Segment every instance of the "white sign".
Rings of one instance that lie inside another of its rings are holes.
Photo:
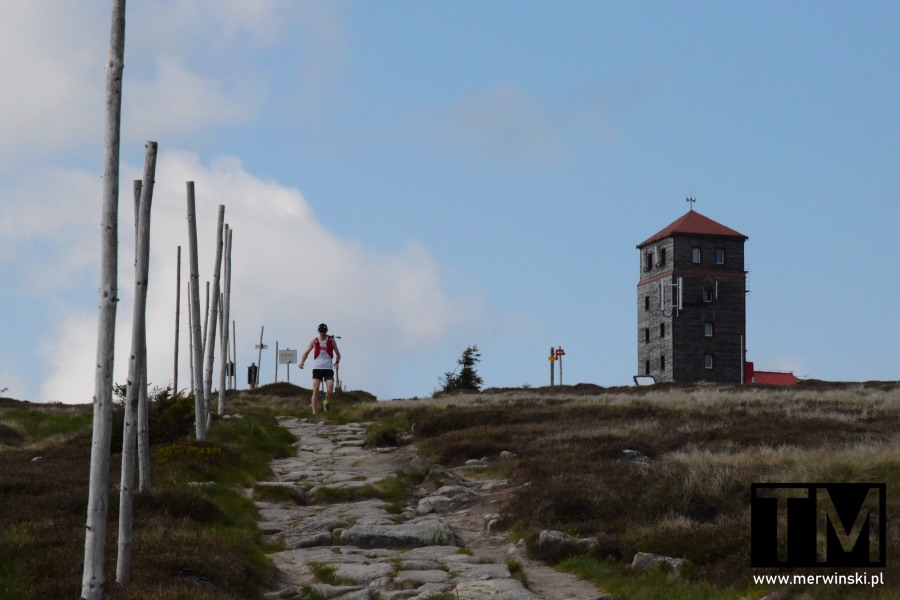
[[[291,364],[297,362],[297,350],[285,349],[287,350],[279,350],[278,355],[278,360],[279,364]]]

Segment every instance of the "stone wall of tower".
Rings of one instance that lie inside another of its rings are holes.
[[[742,375],[742,349],[745,345],[746,321],[744,254],[744,239],[737,237],[713,236],[691,236],[676,234],[640,248],[640,280],[638,284],[638,375],[653,375],[657,381],[739,383]],[[672,285],[681,280],[682,310],[675,310],[677,291]],[[699,262],[694,261],[699,252]]]
[[[641,251],[641,280],[638,286],[638,375],[653,375],[657,382],[672,382],[674,375],[673,367],[672,301],[671,274],[673,266],[673,241],[670,237]],[[651,257],[648,265],[648,253]]]
[[[680,382],[697,382],[740,383],[742,372],[742,338],[746,336],[746,312],[743,240],[735,238],[697,237],[677,236],[675,240],[675,275],[683,281],[682,309],[673,320],[673,380]],[[716,250],[724,251],[724,264],[716,264]],[[700,252],[700,264],[693,261],[696,247]]]

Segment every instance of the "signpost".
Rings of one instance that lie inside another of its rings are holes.
[[[561,347],[562,346],[556,348],[555,355],[559,363],[559,381],[560,385],[563,385],[563,367],[562,358],[565,354],[565,352]]]
[[[261,362],[262,350],[269,347],[263,343],[264,326],[261,326],[260,340],[259,344],[254,347],[259,350],[258,356],[257,367],[257,377],[254,383],[255,388],[258,384],[258,374],[261,367]]]
[[[557,359],[555,352],[553,347],[551,345],[550,349],[550,353],[548,359],[550,362],[550,387],[554,386],[554,363]]]
[[[550,387],[554,386],[554,362],[559,362],[559,384],[563,385],[562,357],[566,354],[560,345],[555,350],[551,345],[548,359],[550,362]]]
[[[290,365],[297,362],[297,349],[285,349],[278,351],[278,364],[287,364],[287,381],[290,382]]]

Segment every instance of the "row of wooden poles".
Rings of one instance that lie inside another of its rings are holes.
[[[112,0],[109,58],[106,75],[106,109],[101,226],[101,271],[91,459],[81,598],[85,600],[102,600],[105,580],[104,563],[109,497],[116,311],[118,300],[118,212],[122,82],[124,62],[125,0]],[[158,145],[150,140],[146,143],[143,179],[134,183],[136,232],[135,287],[131,345],[125,400],[116,581],[120,586],[130,583],[133,533],[133,500],[136,470],[139,491],[147,490],[152,484],[150,464],[147,385],[146,316],[150,239],[150,218]],[[207,310],[205,332],[201,327],[199,293],[199,268],[194,183],[187,182],[187,210],[190,258],[189,311],[191,335],[191,375],[195,404],[195,432],[198,440],[204,440],[211,421],[211,396],[217,325],[221,323],[221,354],[217,412],[222,415],[226,409],[226,389],[230,312],[232,230],[224,223],[225,206],[219,205],[211,308]],[[179,301],[176,310],[175,369],[172,394],[177,395]],[[177,295],[180,301],[181,250],[179,246]],[[224,292],[221,287],[224,262]]]
[[[135,211],[135,286],[131,345],[125,394],[116,582],[124,585],[130,581],[133,522],[133,498],[137,470],[137,490],[143,492],[152,486],[149,435],[149,404],[147,378],[146,314],[149,271],[151,210],[158,145],[151,141],[146,144],[144,179],[134,181]],[[229,357],[229,329],[231,294],[231,255],[233,231],[224,221],[225,205],[219,205],[214,272],[210,302],[208,283],[207,309],[201,326],[199,288],[199,267],[194,182],[187,182],[187,211],[189,242],[190,276],[188,291],[191,344],[191,385],[195,401],[195,431],[197,440],[204,440],[212,418],[212,399],[217,323],[221,331],[219,339],[221,356],[219,372],[217,414],[224,414],[227,407],[226,395]],[[176,308],[175,372],[172,393],[177,397],[178,339],[179,332],[181,249],[179,245]],[[92,539],[91,532],[99,524],[91,523],[91,516],[98,513],[89,507],[88,539]],[[97,416],[103,411],[95,396],[95,435]],[[98,467],[105,470],[108,490],[109,459]],[[95,480],[92,455],[92,493]],[[101,439],[110,434],[101,431]],[[106,421],[111,425],[111,415]]]

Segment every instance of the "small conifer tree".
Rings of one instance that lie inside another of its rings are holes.
[[[441,389],[436,393],[450,393],[460,391],[480,391],[483,384],[483,379],[477,374],[476,367],[481,358],[481,354],[475,344],[467,347],[457,361],[458,367],[457,371],[451,371],[445,372],[444,376],[440,379]]]

